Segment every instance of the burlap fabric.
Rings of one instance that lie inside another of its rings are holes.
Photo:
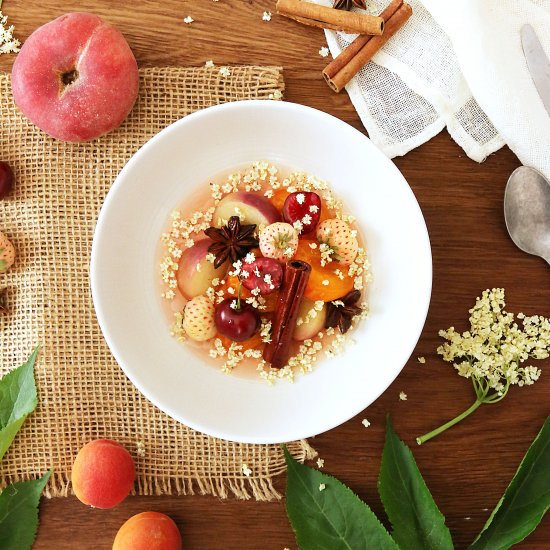
[[[231,67],[231,76],[221,77],[218,68],[153,68],[141,70],[140,96],[132,113],[119,129],[100,139],[86,144],[69,144],[52,140],[27,121],[13,104],[9,75],[0,75],[0,158],[9,162],[16,172],[17,188],[10,198],[0,203],[0,227],[14,243],[18,254],[16,264],[7,274],[0,276],[0,287],[8,287],[9,314],[0,316],[0,375],[23,362],[37,343],[43,346],[35,372],[39,391],[39,408],[28,419],[0,466],[2,484],[37,476],[53,466],[54,472],[46,493],[54,497],[70,493],[70,469],[76,453],[85,443],[96,438],[109,437],[125,445],[135,458],[137,470],[136,491],[141,494],[211,494],[223,497],[269,499],[279,497],[271,479],[285,469],[280,447],[237,444],[211,438],[177,423],[152,405],[129,382],[110,354],[94,315],[89,286],[89,257],[96,218],[107,191],[124,164],[149,138],[170,123],[198,109],[225,102],[253,98],[267,99],[284,86],[280,67]],[[300,460],[313,453],[306,442],[291,443],[290,449]],[[243,474],[243,463],[253,471],[249,478]]]

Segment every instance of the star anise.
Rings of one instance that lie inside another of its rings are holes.
[[[228,259],[233,263],[241,259],[252,249],[258,247],[259,243],[253,234],[256,228],[256,224],[242,225],[238,216],[232,216],[224,227],[218,228],[210,227],[204,233],[214,242],[208,247],[208,252],[215,255],[214,267],[218,268]]]
[[[7,304],[7,288],[2,288],[4,289],[0,289],[0,313],[5,313],[8,311]]]
[[[343,297],[331,302],[327,302],[327,314],[325,324],[325,328],[334,327],[338,326],[342,334],[345,334],[350,328],[354,317],[362,312],[362,309],[357,304],[361,297],[361,292],[358,290],[353,290]]]
[[[350,10],[354,6],[361,9],[366,9],[366,0],[334,0],[333,6],[335,9]]]

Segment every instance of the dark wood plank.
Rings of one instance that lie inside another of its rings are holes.
[[[519,161],[505,148],[480,165],[468,159],[445,131],[429,143],[395,161],[411,185],[424,211],[432,242],[434,261],[433,299],[423,336],[401,376],[366,412],[342,426],[311,441],[325,460],[325,469],[350,485],[382,515],[376,487],[386,414],[391,413],[397,431],[413,449],[419,465],[450,526],[457,548],[465,548],[478,532],[515,471],[520,460],[549,411],[548,396],[550,392],[549,361],[539,363],[546,371],[535,387],[516,389],[499,405],[481,407],[472,418],[431,443],[417,448],[414,438],[468,407],[473,397],[469,383],[456,375],[452,367],[436,358],[437,330],[452,325],[466,329],[467,311],[484,287],[505,286],[510,310],[550,315],[548,268],[541,260],[520,253],[507,238],[501,211],[505,181]],[[364,131],[346,95],[331,94],[319,74],[325,62],[317,53],[325,41],[322,32],[276,17],[268,24],[260,19],[264,10],[274,11],[273,0],[249,0],[127,1],[89,0],[82,2],[44,0],[39,3],[5,0],[3,9],[23,39],[38,25],[67,11],[86,10],[101,14],[119,27],[127,37],[141,65],[202,65],[207,58],[219,64],[275,64],[284,66],[288,100],[313,106],[336,116]],[[186,549],[258,548],[279,550],[296,547],[281,502],[269,503],[223,501],[205,496],[186,497],[132,497],[112,511],[89,510],[73,498],[44,501],[37,549],[108,549],[120,524],[132,514],[149,509],[167,512],[181,525]],[[550,536],[550,522],[547,517],[537,531],[520,547],[530,549],[544,548]],[[1,56],[0,69],[9,70],[14,56]],[[197,21],[190,26],[182,23],[187,14]],[[360,423],[365,416],[373,425],[366,430]],[[406,403],[398,399],[401,389],[409,395]],[[425,355],[427,365],[417,363],[416,355]]]

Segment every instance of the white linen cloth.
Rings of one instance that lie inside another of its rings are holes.
[[[534,166],[550,178],[550,118],[546,112],[529,73],[521,45],[520,30],[523,24],[530,23],[534,28],[546,52],[550,57],[550,0],[461,0],[454,2],[439,0],[407,0],[413,8],[413,15],[407,23],[359,73],[346,88],[355,107],[372,140],[390,157],[402,155],[430,139],[445,127],[470,158],[480,162],[507,143],[524,165]],[[326,30],[328,44],[334,58],[356,37]],[[378,14],[390,0],[369,0],[369,12]],[[331,0],[315,0],[325,5],[332,5]]]

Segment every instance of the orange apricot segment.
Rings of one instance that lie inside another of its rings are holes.
[[[251,349],[262,349],[264,343],[258,331],[250,338],[242,342],[237,342],[237,345],[242,346],[242,350],[238,351],[245,351]],[[222,335],[218,335],[218,337],[222,342],[223,346],[227,349],[235,342],[232,340]]]
[[[317,241],[312,239],[300,239],[297,251],[295,257],[310,264],[312,268],[307,286],[304,294],[306,298],[315,301],[320,300],[326,302],[336,300],[344,296],[352,290],[354,286],[354,279],[348,275],[346,266],[342,266],[336,262],[331,262],[322,267],[321,262],[321,258]],[[317,248],[311,248],[311,243],[317,243]],[[337,275],[336,270],[340,270],[343,275]]]
[[[237,275],[231,275],[227,274],[225,278],[224,277],[225,283],[221,288],[224,292],[226,298],[232,297],[237,298],[239,290],[239,286],[241,286],[241,283]],[[252,296],[251,292],[243,286],[241,288],[241,298],[243,300]],[[234,292],[228,292],[230,287]]]
[[[241,284],[238,276],[228,274],[225,278],[225,284],[221,288],[224,292],[225,298],[232,297],[237,298],[239,286]],[[274,312],[277,306],[278,292],[273,292],[264,296],[266,308],[259,311],[261,313],[267,313]],[[252,296],[251,291],[242,286],[241,291],[241,299],[245,300]],[[229,287],[233,289],[233,293],[228,292]]]
[[[280,188],[275,190],[273,195],[270,200],[273,205],[281,212],[285,203],[286,199],[290,194],[286,188]]]

